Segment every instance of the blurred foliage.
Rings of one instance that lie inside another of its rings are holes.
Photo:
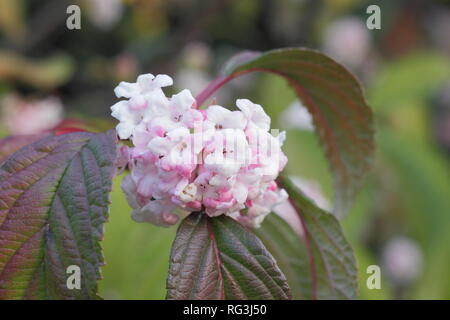
[[[342,222],[346,236],[354,249],[359,267],[360,297],[364,299],[418,298],[423,299],[450,299],[450,173],[448,145],[438,144],[435,137],[438,130],[434,119],[450,122],[450,99],[438,105],[436,97],[449,90],[450,78],[450,58],[448,35],[450,31],[450,5],[448,1],[403,0],[399,1],[377,0],[382,12],[382,30],[365,30],[366,9],[371,1],[341,0],[247,0],[109,0],[109,6],[101,7],[96,0],[0,0],[0,102],[11,93],[34,99],[55,95],[62,100],[67,117],[84,121],[88,127],[105,130],[114,126],[109,116],[109,108],[116,100],[112,89],[121,80],[132,81],[139,73],[166,73],[174,76],[177,88],[203,86],[203,82],[213,78],[225,60],[240,50],[265,50],[286,46],[303,46],[321,49],[328,47],[327,31],[338,21],[347,21],[349,17],[355,18],[363,29],[357,29],[355,24],[341,36],[344,52],[360,49],[363,54],[358,62],[342,61],[363,83],[368,100],[375,113],[377,129],[377,160],[371,177],[361,191],[351,213]],[[136,223],[130,219],[130,209],[120,189],[120,179],[116,179],[112,196],[112,206],[103,244],[107,264],[103,269],[104,280],[100,281],[101,293],[107,299],[164,299],[170,246],[175,234],[175,228],[166,229]],[[249,75],[227,85],[216,96],[220,103],[234,105],[235,98],[245,96],[264,106],[273,119],[273,126],[285,130],[283,112],[296,98],[283,79],[269,75]],[[289,174],[319,181],[325,197],[332,199],[331,178],[323,155],[313,132],[291,127],[287,131],[286,152],[290,160],[286,170]],[[414,240],[423,256],[423,267],[416,266],[418,275],[406,284],[383,272],[385,246],[399,235]],[[74,2],[82,7],[82,30],[69,31],[65,26],[66,7]],[[369,290],[366,286],[366,267],[373,264],[382,266],[382,290]],[[361,32],[367,39],[367,48],[355,48],[362,43],[351,43],[352,38],[360,39]],[[0,122],[0,137],[7,136],[6,126]],[[332,57],[339,58],[338,52],[326,52]]]
[[[165,283],[169,264],[170,248],[175,236],[175,228],[166,229],[148,224],[138,224],[130,219],[130,209],[120,188],[120,179],[116,179],[111,196],[113,204],[110,210],[110,221],[106,224],[105,237],[103,245],[106,264],[102,269],[104,280],[100,281],[100,292],[105,299],[165,299]]]
[[[66,56],[56,56],[40,61],[34,61],[6,52],[0,52],[0,78],[9,81],[16,81],[40,89],[52,89],[61,85],[70,77],[73,72],[73,65],[70,58]]]
[[[14,39],[20,38],[23,36],[25,25],[23,14],[23,0],[5,0],[0,2],[0,29],[3,30],[7,37]]]

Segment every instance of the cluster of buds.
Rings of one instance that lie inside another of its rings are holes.
[[[122,188],[133,211],[132,218],[139,222],[149,222],[157,225],[168,226],[176,223],[181,212],[203,211],[211,217],[225,214],[250,227],[258,227],[274,206],[287,198],[286,192],[278,187],[275,180],[288,160],[281,149],[286,134],[270,131],[270,119],[261,106],[246,99],[236,100],[237,111],[233,111],[214,104],[203,110],[198,110],[195,100],[189,90],[184,90],[168,98],[161,88],[173,85],[170,76],[145,74],[138,77],[136,83],[121,82],[115,89],[115,93],[118,98],[125,98],[111,107],[113,117],[120,121],[116,129],[120,139],[131,140],[133,147],[122,147],[122,154],[131,172],[123,179]]]

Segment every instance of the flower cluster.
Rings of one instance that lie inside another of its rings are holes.
[[[113,117],[120,121],[116,128],[120,139],[131,139],[133,148],[121,148],[122,156],[131,172],[123,181],[122,187],[133,210],[132,217],[139,222],[148,222],[158,225],[167,226],[176,223],[180,212],[191,212],[203,210],[210,216],[227,215],[248,226],[258,227],[273,206],[286,199],[286,192],[278,188],[275,180],[288,160],[281,150],[285,135],[284,131],[275,136],[270,133],[270,119],[261,106],[243,98],[236,101],[237,111],[232,111],[218,105],[211,105],[205,110],[197,110],[196,102],[188,89],[167,98],[162,89],[173,84],[170,76],[145,74],[138,77],[136,83],[121,82],[115,91],[118,98],[126,98],[111,107]]]

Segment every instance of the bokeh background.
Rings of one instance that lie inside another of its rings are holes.
[[[114,127],[109,108],[116,100],[112,90],[121,80],[132,81],[141,73],[167,73],[176,80],[173,92],[187,87],[195,94],[202,90],[229,57],[242,50],[262,50],[291,46],[304,46],[321,50],[348,67],[360,79],[376,119],[377,156],[374,170],[358,197],[351,213],[342,222],[347,236],[355,251],[360,271],[360,298],[365,299],[450,299],[450,1],[262,0],[0,0],[0,137],[12,134],[27,134],[55,128],[64,118],[66,124],[103,130]],[[108,299],[162,299],[165,295],[165,283],[170,246],[176,230],[158,228],[133,222],[130,217],[130,210],[120,190],[120,177],[114,184],[111,210],[103,244],[107,264],[103,269],[104,278],[100,283],[101,295]],[[273,119],[272,127],[287,130],[287,142],[284,149],[289,158],[288,171],[322,207],[328,207],[332,198],[331,179],[308,114],[283,80],[271,75],[248,75],[229,84],[215,96],[221,105],[233,104],[236,97],[247,97],[264,106]],[[366,268],[373,263],[382,269],[382,289],[368,290]],[[66,9],[71,3],[81,6],[81,30],[68,30]],[[372,3],[381,7],[381,30],[368,30],[366,9]]]

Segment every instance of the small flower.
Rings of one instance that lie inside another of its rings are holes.
[[[231,111],[220,106],[216,105],[211,105],[206,111],[207,120],[213,124],[215,129],[239,129],[243,130],[247,123],[243,113],[238,111]]]
[[[206,156],[204,159],[205,167],[213,171],[226,176],[236,175],[245,163],[246,157],[246,152],[249,147],[244,131],[236,129],[223,129],[215,135],[213,140],[205,147],[205,152]]]
[[[165,75],[157,75],[156,77],[151,74],[145,74],[139,76],[136,83],[122,82],[115,88],[114,92],[118,98],[130,98],[137,97],[140,95],[155,94],[164,96],[164,94],[161,89],[161,88],[173,85],[173,80],[169,76]]]
[[[251,100],[245,99],[238,99],[236,102],[237,107],[239,108],[247,119],[250,124],[257,126],[257,127],[267,131],[270,129],[270,125],[271,121],[269,116],[265,113],[261,105],[255,104],[250,101]]]
[[[120,139],[127,139],[131,137],[134,133],[137,127],[145,116],[145,109],[135,110],[131,108],[129,103],[124,101],[120,101],[111,107],[112,112],[111,115],[115,118],[121,122],[115,127]]]
[[[196,122],[203,119],[201,112],[191,108],[195,104],[195,100],[189,90],[185,89],[179,93],[172,96],[169,108],[170,112],[171,119],[175,122],[181,123],[189,128],[193,128]]]
[[[160,226],[169,226],[175,224],[178,220],[178,216],[172,212],[175,206],[170,201],[158,200],[154,200],[142,203],[144,202],[138,199],[137,187],[130,174],[122,180],[122,188],[129,204],[132,208],[132,218],[137,222],[148,222]]]

